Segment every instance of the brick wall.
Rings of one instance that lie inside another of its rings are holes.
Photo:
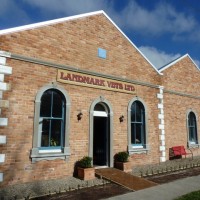
[[[13,74],[6,78],[6,82],[12,83],[12,90],[5,93],[4,98],[10,101],[10,105],[9,109],[3,111],[3,115],[9,118],[9,125],[6,127],[0,127],[0,134],[7,135],[7,144],[0,147],[0,151],[6,154],[6,159],[4,164],[0,165],[0,170],[4,172],[4,181],[0,184],[3,186],[26,182],[42,180],[62,178],[66,176],[72,176],[74,169],[74,163],[83,156],[88,155],[89,135],[89,112],[92,102],[100,96],[102,96],[109,101],[113,109],[113,154],[127,149],[128,142],[127,137],[127,112],[128,104],[136,95],[144,101],[147,107],[147,124],[148,128],[147,139],[151,149],[146,153],[131,155],[132,166],[148,164],[159,163],[161,154],[160,147],[161,146],[158,114],[160,113],[158,108],[159,100],[157,96],[159,89],[135,84],[136,94],[129,94],[118,92],[59,83],[58,84],[64,87],[71,99],[70,125],[69,143],[71,151],[71,155],[67,162],[58,159],[51,161],[40,161],[33,164],[30,159],[30,152],[32,148],[33,136],[34,110],[34,102],[37,91],[46,84],[56,81],[57,72],[56,68],[18,60],[14,59],[7,59],[8,65],[13,67]],[[187,58],[164,71],[164,76],[160,76],[156,71],[141,55],[104,15],[96,15],[90,17],[73,20],[57,24],[0,36],[0,50],[6,51],[23,56],[82,69],[128,79],[141,81],[147,83],[158,85],[163,85],[165,89],[188,93],[195,95],[199,95],[199,76],[191,61]],[[166,155],[171,145],[186,144],[186,123],[185,119],[186,115],[186,110],[192,107],[198,111],[200,116],[199,99],[195,99],[167,93],[164,93],[164,100]],[[97,57],[97,51],[99,47],[107,50],[107,59],[101,59]],[[82,109],[83,117],[79,122],[77,119],[77,114]],[[126,116],[124,122],[120,123],[118,118],[122,115]],[[198,148],[195,154],[198,155]],[[189,86],[188,82],[193,82]]]

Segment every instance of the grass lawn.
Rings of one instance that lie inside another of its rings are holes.
[[[192,192],[188,194],[187,194],[175,199],[176,200],[200,200],[200,191],[194,191],[196,192]]]

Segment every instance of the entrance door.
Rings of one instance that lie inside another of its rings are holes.
[[[107,112],[106,111],[106,107],[103,107],[106,105],[97,104],[95,107],[94,111],[93,120],[93,164],[99,166],[109,166],[109,160],[110,147],[109,145],[110,141],[109,134],[110,136],[109,129],[109,117]]]

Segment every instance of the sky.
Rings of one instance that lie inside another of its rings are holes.
[[[200,66],[200,0],[1,0],[0,7],[0,30],[11,28],[34,23],[60,18],[96,11],[103,10],[126,35],[140,50],[149,60],[155,67],[159,68],[188,53],[195,63]]]

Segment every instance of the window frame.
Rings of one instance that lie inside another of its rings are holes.
[[[187,138],[188,142],[187,140],[188,146],[189,148],[193,148],[198,147],[200,146],[199,143],[198,126],[198,116],[196,112],[193,110],[191,109],[187,111],[187,119],[186,117],[187,121]],[[195,117],[196,129],[196,140],[195,142],[191,142],[190,139],[190,128],[189,121],[189,117],[191,113],[193,113]]]
[[[138,153],[147,153],[148,149],[149,151],[148,138],[148,134],[147,117],[147,107],[143,100],[141,98],[137,97],[135,97],[129,102],[128,107],[128,148],[129,154]],[[145,119],[144,126],[144,140],[145,142],[140,145],[135,144],[134,146],[131,141],[132,141],[131,124],[132,124],[131,117],[131,108],[134,102],[136,102],[136,101],[140,102],[143,105],[144,109],[144,121]]]
[[[33,163],[37,161],[43,160],[47,160],[62,159],[66,160],[68,159],[70,155],[69,138],[69,133],[70,113],[70,109],[71,105],[69,96],[63,87],[59,86],[55,83],[50,84],[43,86],[45,87],[40,88],[36,95],[35,102],[35,106],[34,125],[33,146],[32,150],[31,151],[31,158]],[[60,147],[60,149],[52,147],[46,148],[41,148],[41,138],[40,127],[39,125],[41,117],[40,116],[40,112],[41,98],[45,91],[50,90],[48,89],[53,89],[57,90],[62,93],[66,103],[65,118],[65,126],[64,137],[65,139],[62,150]]]

